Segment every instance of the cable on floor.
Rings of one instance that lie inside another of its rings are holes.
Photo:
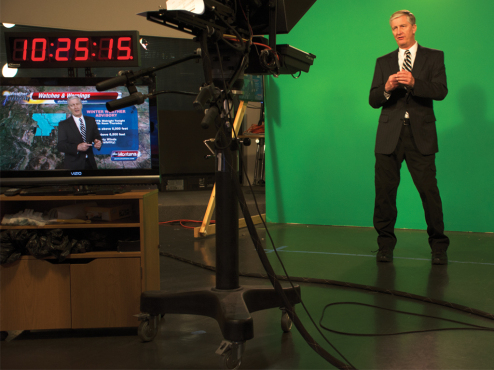
[[[381,289],[377,287],[343,282],[336,282],[349,287],[356,287],[379,292],[393,293],[393,295],[402,296],[413,299],[444,306],[492,320],[494,320],[494,314],[485,312],[468,307],[453,303],[422,296],[416,295],[410,293],[385,289]],[[338,304],[354,304],[392,311],[399,313],[404,313],[424,317],[434,318],[440,320],[444,320],[454,322],[463,325],[470,326],[470,328],[457,328],[435,329],[420,331],[414,331],[414,333],[431,331],[454,330],[471,330],[494,331],[494,328],[469,324],[467,323],[419,314],[411,313],[355,302],[337,302],[325,306],[319,323],[320,327],[331,332],[337,332],[322,325],[325,311],[328,307]],[[272,238],[267,227],[266,222],[262,220],[276,255],[286,276],[276,276],[276,280],[286,280],[293,286],[294,278],[289,276],[281,259],[277,252]],[[245,203],[238,179],[234,179],[240,204],[246,220],[250,217],[250,213]],[[260,242],[259,237],[251,219],[252,227],[248,228],[255,246],[256,244],[256,238]],[[262,262],[263,256],[267,258],[263,248],[262,251],[257,250]],[[358,334],[339,332],[339,334],[363,336],[368,336],[364,334]],[[412,334],[412,332],[392,333],[388,335]],[[309,313],[302,300],[301,303],[308,314],[310,319],[313,321]],[[263,262],[263,265],[268,273],[267,278],[269,278],[269,272]],[[323,334],[323,338],[330,344],[326,338]],[[312,282],[315,279],[309,278]],[[369,336],[374,336],[374,333]],[[307,278],[301,278],[302,280]]]
[[[225,161],[230,168],[230,173],[235,175],[231,176],[232,185],[235,191],[236,197],[242,211],[246,225],[257,252],[262,264],[273,287],[282,301],[285,309],[293,323],[308,345],[320,356],[334,366],[340,369],[356,369],[345,357],[326,337],[314,320],[292,282],[289,279],[291,286],[312,323],[321,336],[346,363],[342,362],[328,352],[310,335],[297,315],[293,306],[283,290],[267,257],[249,211],[237,174],[236,168],[232,167],[232,155],[227,146],[220,149],[228,149],[223,152],[230,159]],[[242,165],[247,180],[252,193],[258,214],[261,214],[258,203],[253,191],[251,183],[246,172],[246,166]],[[282,262],[275,248],[273,247],[286,275],[288,275]],[[261,219],[272,242],[272,240],[264,220],[261,216]],[[235,131],[236,130],[232,130],[235,141],[239,141]],[[228,111],[227,117],[231,118],[232,111]],[[239,160],[243,162],[240,155]]]
[[[315,322],[307,307],[295,288],[293,283],[289,278],[288,281],[292,288],[298,296],[300,303],[304,309],[315,328],[321,336],[345,362],[343,362],[333,356],[327,351],[311,336],[298,316],[291,302],[286,295],[267,256],[249,211],[239,180],[238,176],[234,175],[232,178],[233,187],[236,193],[237,199],[245,220],[246,225],[260,260],[274,289],[277,293],[283,303],[283,306],[295,326],[308,345],[320,356],[328,362],[339,369],[356,369],[350,362],[327,338]],[[276,255],[279,260],[284,272],[288,276],[286,269],[277,251],[264,219],[261,217],[262,222],[266,228],[266,232],[272,243]],[[260,215],[257,201],[255,201],[257,209]],[[248,179],[250,188],[253,189]],[[228,163],[234,163],[230,160]],[[226,153],[231,154],[228,150]]]
[[[324,307],[319,324],[322,329],[338,334],[350,336],[362,336],[366,337],[387,336],[443,331],[473,330],[486,331],[494,331],[494,328],[476,325],[454,320],[447,319],[428,315],[398,310],[367,304],[356,302],[336,302],[327,305]],[[331,329],[322,324],[327,307],[344,304],[349,305],[358,305],[385,310],[393,312],[429,318],[465,325],[471,327],[465,328],[444,328],[419,330],[404,332],[377,334],[349,333]],[[311,283],[351,288],[393,295],[447,307],[484,318],[494,320],[494,315],[480,310],[453,303],[400,291],[385,289],[373,286],[338,281],[326,279],[321,279],[305,277],[287,277],[283,275],[275,275],[277,280],[298,282],[311,284]],[[197,262],[165,252],[160,251],[160,255],[193,265],[213,272],[217,271],[215,267]],[[256,278],[269,279],[268,275],[260,273],[239,272],[239,276],[245,277]]]
[[[406,292],[381,288],[374,286],[345,282],[327,279],[323,279],[306,277],[287,277],[283,275],[276,275],[276,278],[281,281],[286,281],[290,280],[294,282],[313,284],[331,285],[340,287],[356,289],[387,294],[394,296],[402,297],[447,307],[494,321],[494,314],[486,312],[458,304],[435,299]],[[160,251],[160,255],[212,271],[216,271],[216,267],[207,265],[165,252]],[[244,277],[268,279],[268,275],[262,273],[240,272],[239,275]],[[382,307],[374,306],[380,308]]]
[[[455,320],[448,319],[430,315],[421,314],[382,307],[375,305],[368,304],[357,302],[336,302],[327,305],[324,307],[319,324],[322,328],[333,333],[350,336],[370,337],[385,336],[390,336],[410,334],[444,331],[457,331],[468,330],[489,331],[494,332],[494,328],[467,323]],[[468,326],[469,327],[459,327],[445,328],[429,329],[409,331],[389,333],[384,333],[380,334],[376,333],[369,334],[359,333],[352,333],[337,331],[327,327],[322,323],[327,309],[328,307],[337,305],[355,305],[369,307],[392,312],[397,313],[416,316],[424,318],[429,318],[441,321],[451,322],[457,324]]]
[[[159,222],[158,224],[161,225],[171,224],[170,225],[179,223],[181,227],[188,229],[194,229],[194,227],[185,225],[187,223],[201,223],[201,225],[203,221],[193,220],[183,219],[179,219],[181,220],[175,220]],[[211,224],[215,224],[215,220],[211,220],[210,223]]]

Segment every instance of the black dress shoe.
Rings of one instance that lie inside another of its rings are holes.
[[[383,248],[379,248],[376,258],[377,262],[392,262],[393,260],[393,250],[391,249]]]
[[[444,265],[448,264],[448,259],[446,251],[432,251],[432,264],[435,265]]]

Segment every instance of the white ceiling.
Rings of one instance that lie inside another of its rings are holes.
[[[165,0],[86,0],[78,1],[56,0],[0,0],[0,22],[42,27],[93,31],[122,30],[138,30],[141,35],[181,38],[193,38],[190,35],[152,22],[147,21],[145,17],[136,15],[143,12],[159,10],[161,4],[164,8]]]

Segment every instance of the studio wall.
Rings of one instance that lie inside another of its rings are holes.
[[[298,79],[286,75],[266,80],[266,184],[267,218],[270,222],[331,225],[372,226],[374,195],[374,142],[380,111],[370,107],[368,99],[376,58],[397,49],[388,21],[394,11],[407,8],[417,16],[417,41],[423,46],[444,50],[449,93],[445,100],[434,103],[439,141],[439,152],[436,156],[437,177],[442,199],[446,231],[494,232],[494,98],[492,61],[494,54],[490,40],[493,31],[486,15],[494,13],[494,2],[487,0],[462,1],[458,0],[422,0],[370,2],[366,0],[336,1],[319,0],[288,35],[278,35],[277,44],[288,44],[316,55],[314,65]],[[397,228],[426,229],[420,197],[403,162],[398,199]]]

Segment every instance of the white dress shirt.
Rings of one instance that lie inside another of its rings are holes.
[[[418,45],[417,41],[413,46],[408,49],[402,49],[400,48],[398,52],[398,64],[400,72],[403,68],[403,64],[405,56],[405,50],[409,50],[411,54],[411,61],[412,71],[417,51]]]

